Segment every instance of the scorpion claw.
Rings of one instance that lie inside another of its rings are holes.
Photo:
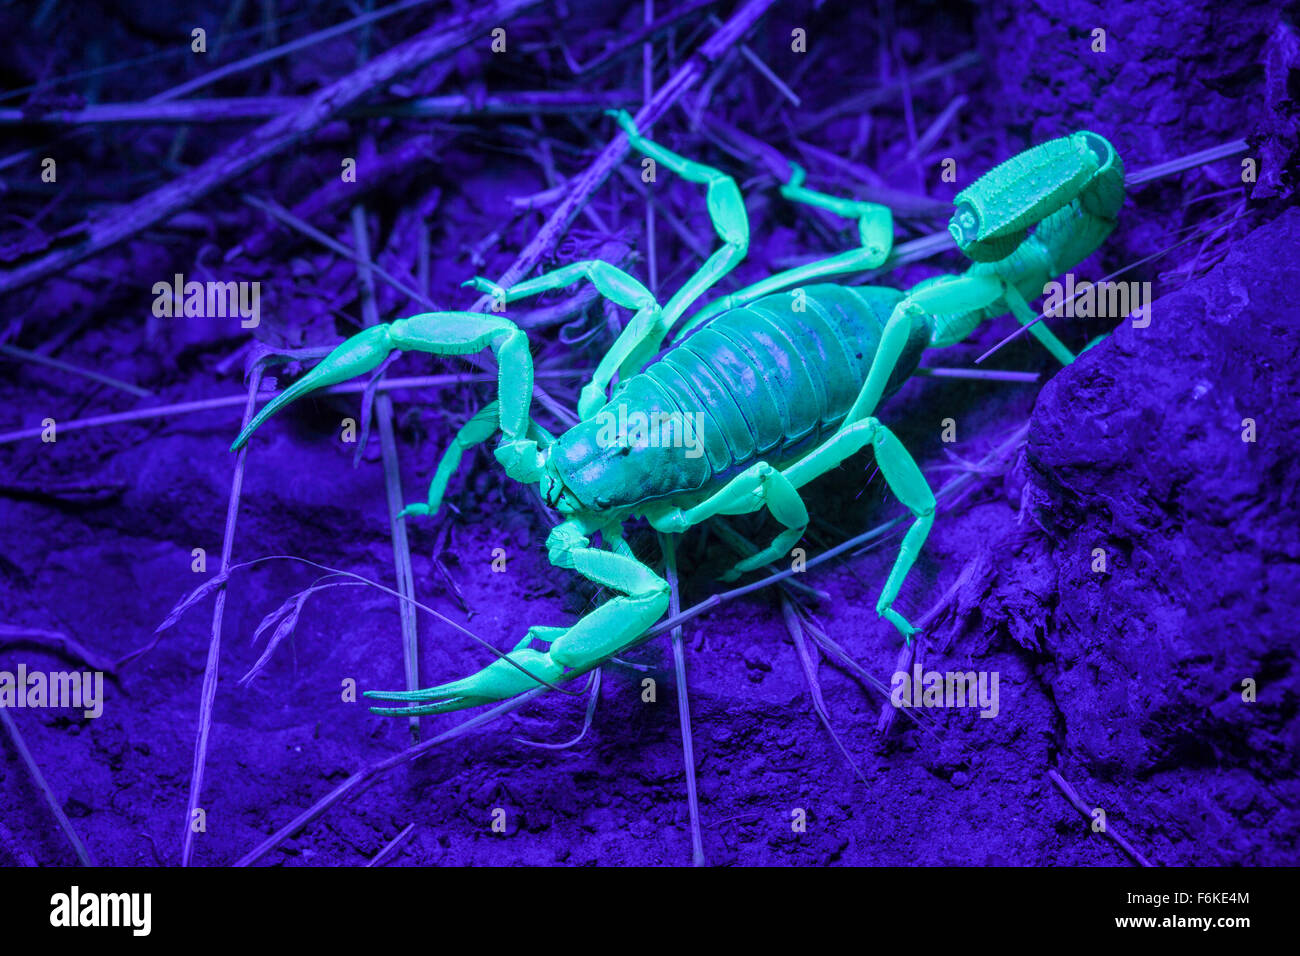
[[[443,713],[508,699],[545,683],[552,683],[563,676],[564,667],[553,660],[548,653],[524,646],[512,651],[475,674],[457,681],[418,691],[365,691],[363,696],[376,700],[406,703],[418,703],[417,707],[371,708],[375,714],[405,716]]]
[[[477,700],[469,698],[458,698],[448,701],[414,706],[396,707],[370,707],[371,713],[381,716],[425,716],[445,713],[490,702],[486,700]]]
[[[303,395],[329,385],[337,384],[378,368],[396,347],[390,337],[390,326],[380,325],[368,328],[341,343],[314,368],[264,406],[242,430],[231,446],[231,451],[237,451],[246,444],[253,433],[265,421],[280,409]]]

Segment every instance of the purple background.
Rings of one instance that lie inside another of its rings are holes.
[[[745,194],[754,236],[748,261],[717,288],[728,291],[807,255],[850,248],[852,229],[781,201],[770,172],[721,150],[710,120],[720,120],[806,164],[811,187],[860,195],[864,182],[834,157],[871,169],[884,185],[940,200],[1018,149],[1084,127],[1111,138],[1132,172],[1245,137],[1261,180],[1244,186],[1235,156],[1132,189],[1116,233],[1078,275],[1095,280],[1199,231],[1197,238],[1130,272],[1158,295],[1146,330],[1114,317],[1052,322],[1073,349],[1117,325],[1111,337],[1064,372],[1023,337],[988,364],[1043,373],[1043,385],[916,378],[882,410],[937,487],[1029,422],[1026,445],[940,513],[899,605],[914,621],[938,606],[920,648],[926,668],[999,672],[1000,716],[931,711],[933,734],[902,718],[880,733],[881,696],[826,660],[817,671],[833,727],[867,778],[859,782],[818,719],[773,588],[693,619],[685,633],[705,853],[710,863],[1127,865],[1048,779],[1054,769],[1155,864],[1297,863],[1297,479],[1300,217],[1294,208],[1298,36],[1274,4],[1094,3],[882,6],[777,4],[746,37],[747,47],[802,98],[794,107],[737,51],[654,126],[656,139],[734,174]],[[330,345],[362,324],[355,265],[240,201],[244,193],[279,203],[350,248],[352,203],[363,201],[375,261],[416,285],[422,222],[430,226],[430,295],[446,308],[470,307],[469,276],[500,277],[547,217],[509,203],[582,173],[615,130],[597,110],[562,116],[339,119],[169,220],[50,278],[2,296],[4,342],[151,389],[149,399],[0,354],[1,430],[237,393],[250,334],[231,319],[154,319],[151,286],[174,275],[262,283],[260,339],[277,348]],[[582,727],[583,700],[552,696],[382,777],[263,858],[275,864],[363,864],[412,822],[416,825],[392,863],[687,864],[691,847],[670,648],[658,638],[625,656],[655,670],[659,702],[641,703],[638,673],[607,667],[592,728],[569,750],[535,750],[515,738],[563,742]],[[111,661],[141,646],[178,600],[205,578],[189,569],[196,546],[218,567],[239,407],[0,443],[0,668],[75,669],[30,631],[61,632]],[[403,686],[397,602],[372,588],[331,589],[308,600],[296,629],[250,687],[235,684],[262,652],[249,641],[262,617],[317,576],[299,564],[269,561],[230,579],[195,864],[230,864],[350,774],[409,745],[408,725],[339,701],[342,680],[387,690]],[[73,825],[99,863],[150,865],[179,862],[211,619],[210,596],[108,684],[103,718],[56,710],[10,713]],[[225,8],[139,3],[56,5],[44,20],[10,8],[0,72],[1,108],[48,109],[144,100],[189,78],[347,17],[280,3],[269,35],[251,3],[206,60],[187,52],[192,27],[221,32]],[[347,395],[305,400],[264,427],[250,444],[233,559],[290,553],[393,585],[395,575],[376,430],[356,469],[338,426],[360,403]],[[546,516],[479,450],[452,481],[445,517],[408,521],[416,596],[505,649],[531,624],[563,624],[598,598],[545,559]],[[30,123],[4,126],[4,156],[33,149],[3,175],[0,269],[11,269],[78,240],[77,227],[183,174],[258,124],[88,126],[75,132]],[[625,42],[641,25],[641,4],[567,4],[508,21],[509,52],[493,56],[486,36],[378,98],[546,90],[606,91],[633,110],[643,101],[639,46],[594,76],[573,77],[561,45],[583,63]],[[812,570],[803,581],[832,595],[813,610],[830,635],[886,684],[898,658],[897,635],[873,610],[898,541]],[[197,96],[305,96],[451,13],[439,3],[229,78]],[[448,438],[491,389],[463,386],[392,392],[404,499],[419,501]],[[0,864],[71,864],[74,855],[6,735],[0,750]],[[603,251],[647,278],[645,202],[618,173],[594,195],[545,268]],[[811,557],[900,512],[865,454],[809,487]],[[662,171],[655,188],[657,291],[664,300],[700,262],[668,219],[712,249],[701,191]],[[598,305],[530,332],[539,369],[591,368],[609,334]],[[422,687],[474,672],[490,658],[463,636],[424,614],[419,619]],[[717,537],[694,531],[679,544],[685,606],[709,597],[730,557]],[[655,89],[714,28],[697,12],[655,40]],[[974,51],[979,62],[826,119],[823,110]],[[966,368],[1014,327],[1005,316],[926,364]],[[952,252],[877,279],[901,288],[964,263]],[[917,160],[908,150],[959,94],[967,100]],[[424,309],[381,283],[378,308],[385,321]],[[943,215],[900,220],[899,242],[944,228]],[[392,375],[470,369],[411,354]],[[158,53],[159,59],[58,84],[56,78]],[[337,182],[342,156],[361,156],[358,185]],[[40,183],[39,157],[58,157],[58,184]],[[659,545],[644,529],[630,541],[653,564]],[[809,53],[790,53],[791,28],[808,30]],[[959,183],[940,182],[942,158],[958,159]],[[572,405],[576,379],[545,386]],[[426,739],[462,717],[425,718]],[[1107,29],[1107,53],[1089,51],[1093,27]],[[808,832],[791,832],[791,808],[807,810]],[[1110,554],[1108,574],[1090,571],[1097,546]],[[938,423],[951,416],[959,440],[945,446]],[[489,571],[496,547],[509,554],[507,574]],[[496,807],[507,809],[507,834],[489,829]],[[1244,417],[1257,421],[1257,442],[1240,441]],[[774,526],[758,520],[736,526],[764,538]],[[1239,685],[1255,679],[1259,700],[1242,703]]]

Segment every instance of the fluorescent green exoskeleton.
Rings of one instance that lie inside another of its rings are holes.
[[[583,674],[639,642],[669,606],[668,584],[626,546],[622,526],[640,516],[661,533],[680,533],[714,516],[768,510],[785,528],[770,545],[735,565],[728,579],[788,555],[809,523],[799,488],[870,446],[889,487],[914,516],[875,607],[908,640],[915,629],[893,605],[933,523],[935,497],[910,453],[875,413],[917,368],[924,349],[956,344],[986,319],[1010,312],[1024,324],[1037,318],[1029,305],[1048,281],[1081,263],[1111,232],[1124,197],[1122,162],[1109,141],[1085,131],[1031,148],[995,168],[959,194],[949,231],[973,264],[963,275],[931,278],[908,290],[832,285],[818,280],[881,266],[893,245],[892,214],[885,206],[830,196],[804,187],[805,172],[794,165],[782,196],[858,222],[859,248],[782,272],[716,300],[681,324],[672,346],[655,362],[666,338],[696,301],[744,258],[750,230],[741,194],[732,178],[642,137],[630,115],[612,113],[631,145],[660,166],[707,189],[708,215],[722,244],[664,305],[629,273],[599,260],[576,262],[504,290],[482,278],[465,283],[506,303],[587,280],[611,302],[636,311],[579,395],[579,424],[555,438],[530,419],[534,372],[525,334],[504,316],[461,312],[426,313],[368,329],[342,343],[314,369],[264,407],[232,444],[237,450],[268,417],[304,393],[372,371],[396,349],[450,355],[492,349],[500,365],[498,398],[474,415],[459,432],[435,473],[426,502],[407,507],[405,515],[435,515],[464,449],[502,433],[494,454],[510,478],[532,485],[563,518],[546,539],[551,561],[618,595],[568,627],[531,627],[513,650],[469,678],[424,690],[366,695],[413,706],[374,709],[383,714],[432,714],[493,702]],[[1029,330],[1063,364],[1074,355],[1040,322]],[[604,547],[590,546],[598,532]]]

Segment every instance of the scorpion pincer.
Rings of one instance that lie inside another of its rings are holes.
[[[501,313],[431,312],[371,327],[348,339],[253,418],[231,446],[237,450],[266,419],[302,394],[373,371],[396,349],[455,356],[491,348],[500,367],[498,396],[463,425],[436,470],[426,502],[406,507],[404,515],[434,515],[464,450],[501,434],[494,453],[509,478],[532,485],[561,518],[546,540],[550,560],[616,595],[568,627],[531,627],[511,652],[466,679],[414,692],[367,692],[367,696],[405,706],[374,708],[380,714],[432,714],[503,700],[536,687],[571,680],[639,642],[670,605],[667,581],[636,557],[622,536],[625,523],[640,518],[662,533],[679,534],[711,517],[767,510],[784,527],[769,546],[737,563],[726,577],[741,575],[789,553],[809,523],[800,488],[869,446],[891,491],[913,515],[875,608],[907,640],[915,629],[893,605],[933,523],[935,497],[911,454],[875,413],[918,367],[924,350],[958,343],[984,321],[1009,312],[1027,326],[1037,317],[1030,305],[1051,279],[1074,268],[1109,236],[1124,198],[1123,164],[1110,142],[1086,130],[1041,144],[1000,164],[957,195],[949,232],[972,264],[964,273],[926,279],[906,292],[884,287],[850,287],[817,280],[880,267],[892,249],[893,223],[889,208],[806,189],[803,170],[793,165],[782,196],[857,221],[860,247],[768,277],[712,302],[682,323],[666,352],[663,343],[696,301],[745,257],[750,230],[741,194],[732,178],[642,137],[630,115],[613,114],[631,146],[683,178],[706,188],[710,218],[721,244],[693,276],[662,306],[639,279],[601,260],[578,261],[506,289],[479,277],[465,284],[493,295],[497,306],[587,280],[608,300],[635,312],[580,393],[577,425],[555,438],[530,418],[534,371],[525,333]],[[1029,330],[1062,364],[1075,357],[1042,323]]]

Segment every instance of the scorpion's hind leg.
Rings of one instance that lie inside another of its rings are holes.
[[[421,314],[387,324],[370,327],[344,341],[309,372],[264,407],[241,432],[232,445],[232,451],[240,448],[263,422],[293,400],[319,388],[340,383],[377,368],[394,350],[411,350],[440,355],[468,355],[491,347],[499,364],[497,419],[504,438],[495,455],[512,478],[530,484],[542,475],[535,441],[528,436],[530,424],[529,412],[533,388],[533,369],[527,336],[506,318],[467,312],[436,312]]]
[[[685,158],[642,135],[631,116],[623,110],[608,112],[628,137],[632,147],[688,181],[707,186],[706,202],[709,216],[715,231],[724,244],[712,253],[702,266],[685,282],[664,306],[662,323],[655,337],[645,339],[633,353],[623,373],[634,374],[659,348],[664,336],[697,299],[744,259],[748,251],[750,232],[747,214],[741,193],[732,177],[710,166]]]
[[[935,498],[923,474],[908,450],[889,428],[874,418],[867,418],[844,426],[830,439],[786,471],[785,475],[795,488],[840,465],[842,461],[869,445],[873,447],[878,465],[892,492],[913,514],[914,520],[906,534],[877,603],[877,613],[891,622],[904,638],[910,640],[916,630],[903,616],[893,609],[893,604],[930,531],[934,519]]]
[[[860,244],[857,248],[772,274],[759,281],[713,301],[693,316],[675,336],[678,341],[693,329],[721,313],[744,306],[766,295],[835,275],[871,270],[884,264],[893,245],[893,214],[889,207],[876,203],[835,196],[808,188],[803,185],[806,174],[799,164],[791,163],[791,178],[779,189],[783,197],[793,202],[820,208],[846,219],[856,220]]]
[[[669,601],[668,583],[623,547],[611,552],[591,547],[587,535],[595,530],[572,518],[553,529],[547,540],[551,563],[573,569],[593,583],[619,594],[568,628],[534,627],[512,651],[472,676],[433,688],[411,692],[366,692],[365,696],[378,700],[417,703],[415,708],[376,708],[375,713],[397,715],[441,713],[510,698],[546,683],[564,682],[587,672],[614,655],[639,642],[650,627],[665,614]],[[549,643],[549,649],[543,652],[530,646],[534,641]]]

